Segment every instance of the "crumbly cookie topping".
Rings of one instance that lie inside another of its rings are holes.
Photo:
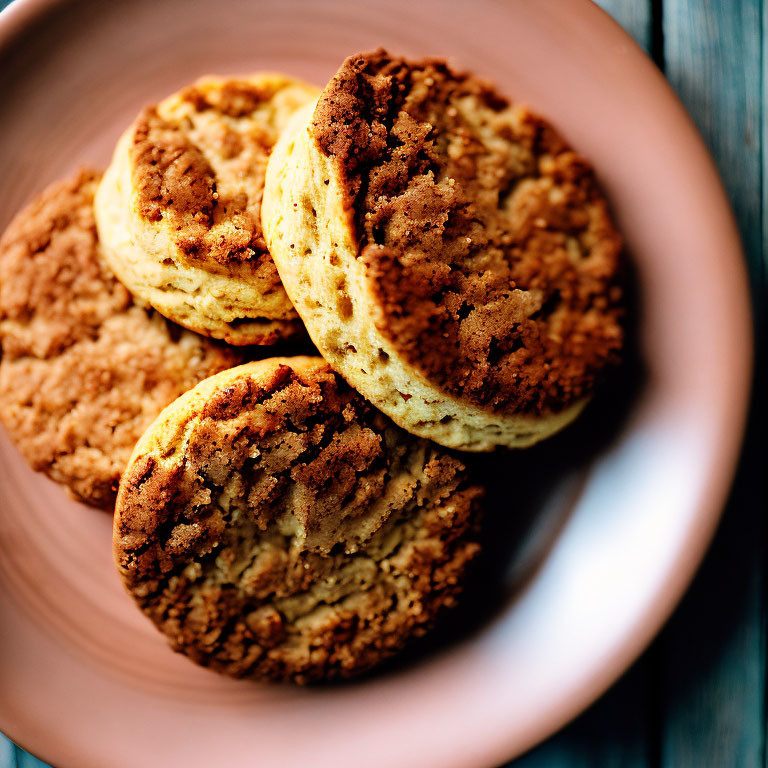
[[[120,567],[130,591],[175,647],[200,663],[234,675],[306,681],[349,676],[363,671],[401,647],[408,638],[425,633],[441,608],[454,602],[465,566],[478,551],[471,535],[479,489],[467,486],[464,467],[457,459],[397,429],[326,367],[309,372],[282,364],[265,377],[241,376],[189,412],[152,451],[140,457],[125,477],[119,503],[115,542]]]
[[[456,73],[440,60],[409,62],[380,51],[348,58],[319,100],[310,129],[318,146],[340,168],[359,239],[358,258],[364,263],[375,298],[375,325],[406,359],[450,393],[502,412],[555,412],[590,394],[603,369],[616,362],[622,344],[621,291],[617,276],[621,243],[589,164],[569,148],[550,125],[521,106],[510,106],[489,84],[470,75]]]

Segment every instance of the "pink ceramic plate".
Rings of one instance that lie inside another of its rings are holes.
[[[733,472],[743,426],[751,357],[746,283],[737,233],[716,172],[695,129],[660,74],[615,22],[585,0],[447,3],[442,0],[387,0],[381,3],[296,0],[140,0],[108,3],[19,0],[0,16],[0,228],[30,196],[84,162],[104,165],[116,136],[144,102],[163,96],[201,73],[283,70],[323,84],[347,53],[382,45],[407,54],[441,54],[499,82],[503,90],[548,115],[598,169],[634,258],[640,293],[642,353],[649,373],[628,419],[613,440],[578,471],[577,484],[548,495],[540,520],[561,520],[542,567],[470,636],[383,676],[344,687],[308,690],[263,686],[220,678],[174,655],[124,595],[111,565],[109,517],[67,500],[61,490],[29,470],[3,436],[0,450],[0,729],[59,768],[187,768],[199,765],[364,766],[465,768],[498,764],[554,731],[601,693],[641,651],[678,601],[711,537]],[[516,515],[517,486],[509,484],[501,514]]]

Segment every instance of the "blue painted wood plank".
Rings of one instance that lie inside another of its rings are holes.
[[[44,763],[25,751],[17,747],[16,761],[17,760],[16,768],[51,768],[48,764]]]
[[[651,0],[596,0],[597,5],[610,14],[634,39],[646,52],[651,52],[653,47],[653,12]]]
[[[0,768],[17,768],[16,757],[16,747],[12,742],[1,734],[0,735]]]
[[[653,661],[647,653],[624,677],[593,706],[564,730],[529,753],[509,764],[509,768],[649,768],[654,765],[653,756],[655,740],[653,719],[648,717],[653,686],[647,673]]]
[[[761,43],[762,3],[758,0],[734,0],[724,3],[714,0],[664,0],[664,28],[666,76],[696,122],[712,152],[728,191],[740,225],[746,252],[757,286],[762,252],[761,207],[761,114],[762,110]]]
[[[0,768],[51,768],[49,766],[17,746],[0,733]]]
[[[757,459],[761,438],[756,425],[765,413],[752,412],[753,429],[747,439],[746,453],[719,533],[693,588],[662,635],[662,725],[660,764],[672,768],[698,768],[702,766],[736,766],[750,768],[764,765],[764,728],[765,634],[763,620],[763,546],[764,542],[762,472]],[[712,150],[735,209],[747,253],[755,298],[765,305],[762,241],[761,96],[761,45],[762,6],[757,0],[734,0],[725,4],[715,0],[664,0],[664,31],[666,75],[697,123]]]
[[[763,3],[762,14],[761,55],[762,67],[761,100],[762,194],[762,223],[761,236],[762,244],[761,263],[752,265],[753,274],[759,271],[761,289],[756,296],[756,324],[759,335],[757,339],[757,348],[762,351],[766,342],[768,329],[768,110],[766,106],[768,102],[768,10]],[[765,355],[761,355],[760,362],[762,367],[759,372],[762,377],[760,382],[765,383],[764,369],[766,364]]]

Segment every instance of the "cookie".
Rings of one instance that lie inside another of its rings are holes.
[[[284,125],[296,109],[318,94],[313,87],[283,75],[262,74],[244,78],[206,77],[155,105],[144,109],[120,139],[96,197],[96,221],[109,265],[137,300],[155,308],[166,317],[191,330],[237,345],[271,343],[305,334],[303,327],[283,288],[263,238],[260,211],[267,158]]]
[[[114,525],[114,551],[119,571],[130,594],[168,639],[172,647],[202,665],[238,677],[306,682],[350,677],[374,666],[400,649],[410,639],[424,634],[442,611],[455,603],[465,570],[478,551],[475,534],[480,488],[469,485],[463,463],[433,444],[405,433],[348,387],[320,358],[297,357],[257,361],[209,378],[169,406],[139,441],[121,482]]]
[[[138,438],[165,406],[206,376],[243,362],[243,354],[174,326],[157,313],[135,306],[128,291],[113,277],[100,255],[93,213],[93,197],[101,174],[84,170],[69,181],[55,184],[17,215],[0,241],[0,420],[31,466],[68,487],[75,497],[89,504],[112,510],[121,473]]]
[[[509,103],[487,82],[454,71],[440,60],[406,61],[380,51],[347,59],[315,104],[302,108],[277,144],[268,167],[263,208],[264,234],[287,291],[321,353],[357,390],[405,429],[447,446],[476,451],[500,446],[523,447],[547,437],[574,419],[592,395],[603,373],[617,362],[623,342],[620,271],[621,242],[591,168],[547,123],[523,106]]]

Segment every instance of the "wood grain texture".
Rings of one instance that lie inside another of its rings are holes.
[[[19,748],[17,748],[16,763],[16,768],[49,768],[51,767],[39,760],[30,754]]]
[[[653,720],[650,715],[653,691],[651,680],[652,659],[647,653],[594,705],[570,725],[531,752],[508,764],[508,768],[653,768],[654,737]]]
[[[14,744],[0,733],[0,768],[51,768],[48,764],[44,763]]]
[[[15,745],[1,734],[0,735],[0,768],[17,768],[16,761],[16,753],[17,749]]]
[[[762,7],[761,46],[761,88],[760,92],[761,116],[761,144],[762,174],[761,193],[762,213],[760,238],[762,242],[759,291],[755,295],[755,309],[758,334],[756,348],[762,351],[767,337],[768,325],[768,307],[766,306],[768,297],[768,182],[768,113],[765,106],[768,102],[768,12],[764,2]],[[765,354],[760,354],[760,363],[762,367],[757,372],[761,376],[760,383],[765,384]],[[758,267],[752,266],[753,273]]]
[[[763,620],[763,516],[762,471],[757,462],[760,414],[754,409],[745,454],[724,519],[713,546],[690,591],[661,637],[663,662],[661,765],[673,768],[699,768],[703,766],[763,766],[765,758],[764,732],[765,634]],[[735,209],[748,259],[754,295],[764,305],[764,265],[762,248],[761,47],[762,5],[756,0],[722,3],[716,0],[664,0],[665,73],[702,132],[714,156]]]
[[[596,4],[612,16],[634,39],[646,52],[651,53],[653,46],[653,3],[649,0],[595,0]]]

